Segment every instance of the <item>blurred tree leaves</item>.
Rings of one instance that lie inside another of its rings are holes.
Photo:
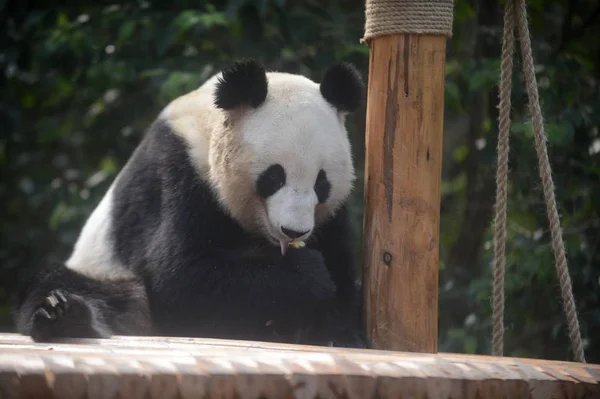
[[[8,0],[0,1],[0,199],[0,324],[4,330],[12,330],[8,301],[23,273],[48,260],[66,258],[84,221],[127,159],[149,123],[172,98],[194,89],[231,60],[255,56],[272,69],[301,73],[317,80],[328,63],[341,59],[354,62],[367,77],[369,48],[359,43],[364,23],[364,4],[346,0],[274,0],[187,1],[183,0],[69,4]],[[456,0],[454,35],[448,42],[445,95],[446,121],[440,255],[440,350],[489,354],[493,206],[495,190],[497,93],[501,47],[503,2]],[[528,2],[538,80],[570,268],[589,362],[600,359],[600,249],[600,135],[600,89],[600,42],[597,0]],[[508,355],[567,359],[570,351],[560,299],[519,60],[517,56],[513,84],[506,291],[506,350]],[[357,165],[358,180],[352,201],[353,229],[361,239],[365,111],[350,116],[348,124]],[[357,239],[356,255],[361,258],[361,244]]]

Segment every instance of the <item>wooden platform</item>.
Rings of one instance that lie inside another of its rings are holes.
[[[151,398],[162,399],[179,398],[417,398],[600,398],[600,365],[448,354],[417,354],[368,350],[351,350],[237,341],[199,339],[118,337],[108,340],[80,340],[74,343],[36,344],[27,337],[11,334],[0,334],[0,398]]]

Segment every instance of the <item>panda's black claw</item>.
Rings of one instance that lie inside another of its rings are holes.
[[[39,315],[41,317],[48,318],[46,319],[53,320],[55,317],[53,313],[49,313],[46,309],[42,308],[38,308],[34,313],[34,318]]]
[[[59,290],[53,290],[44,299],[37,309],[33,312],[33,319],[34,325],[42,323],[56,322],[61,317],[65,315],[69,307],[69,303],[66,295]]]
[[[69,305],[66,295],[59,290],[52,290],[49,294],[44,300],[43,304],[39,307],[36,313],[50,320],[55,320],[59,317],[65,314],[68,309]]]
[[[51,294],[61,301],[65,303],[67,303],[68,302],[66,297],[65,296],[62,292],[63,291],[57,290],[55,290],[51,292]]]

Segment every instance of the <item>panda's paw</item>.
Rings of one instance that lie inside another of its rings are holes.
[[[40,342],[69,337],[92,337],[94,334],[91,325],[91,313],[88,307],[82,298],[73,295],[63,290],[52,290],[33,311],[30,335],[34,341]]]

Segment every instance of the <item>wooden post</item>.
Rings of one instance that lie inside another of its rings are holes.
[[[364,239],[365,269],[365,304],[367,331],[376,348],[416,352],[437,352],[439,231],[443,122],[446,36],[440,35],[394,34],[374,38],[370,43],[370,61],[368,87],[366,137]]]

